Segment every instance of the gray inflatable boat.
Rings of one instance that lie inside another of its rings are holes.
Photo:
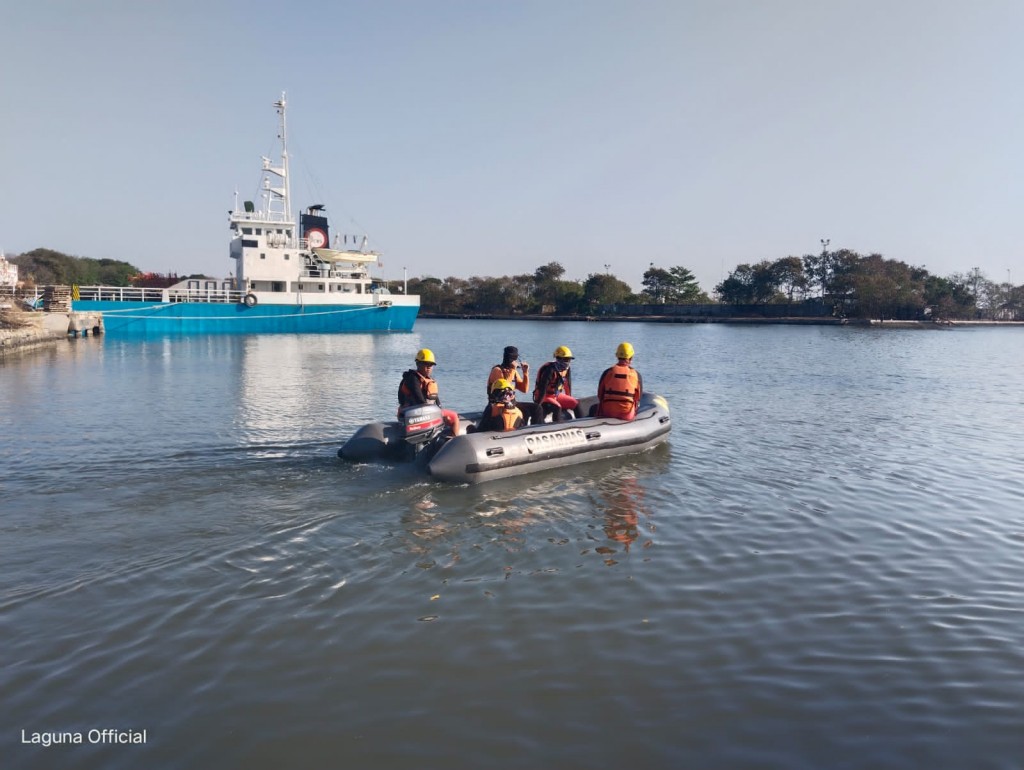
[[[670,412],[666,400],[658,394],[644,393],[635,419],[629,422],[612,418],[586,417],[534,425],[508,432],[472,432],[452,437],[421,430],[416,426],[434,423],[433,407],[420,407],[411,415],[412,425],[407,426],[401,422],[368,424],[355,433],[338,453],[342,458],[355,461],[369,461],[379,459],[414,460],[437,480],[471,484],[648,450],[667,439],[671,426]],[[597,397],[582,398],[577,411],[585,415]],[[481,414],[459,415],[463,426],[475,425]]]

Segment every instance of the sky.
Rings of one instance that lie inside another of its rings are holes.
[[[942,276],[978,268],[993,281],[1024,282],[1024,1],[1006,0],[312,0],[299,3],[221,0],[9,0],[0,7],[0,245],[7,256],[43,247],[82,257],[118,259],[153,272],[229,274],[227,215],[236,199],[255,199],[262,155],[277,157],[275,100],[287,93],[293,208],[325,204],[335,233],[365,234],[382,256],[384,278],[517,275],[556,260],[573,280],[608,271],[639,291],[647,267],[687,267],[708,293],[739,264],[821,252],[822,244],[900,260]]]

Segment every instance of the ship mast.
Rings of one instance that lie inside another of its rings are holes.
[[[272,174],[280,178],[280,186],[273,186],[269,177],[265,176],[264,181],[264,191],[270,194],[267,204],[268,218],[272,221],[279,221],[287,223],[293,222],[290,206],[290,181],[288,169],[287,135],[286,130],[286,103],[285,95],[283,91],[281,99],[273,104],[280,118],[279,137],[281,144],[281,162],[279,167],[272,166],[270,159],[263,157],[263,170],[268,174]]]

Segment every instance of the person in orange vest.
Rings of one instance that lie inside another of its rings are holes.
[[[416,368],[408,370],[404,373],[398,390],[399,416],[406,407],[429,403],[441,406],[439,395],[438,385],[432,374],[436,361],[434,354],[430,349],[420,349],[416,355]],[[459,418],[457,413],[452,410],[442,409],[444,419],[451,429],[453,435],[459,435]]]
[[[514,346],[506,346],[504,350],[502,363],[494,365],[488,377],[487,390],[489,397],[494,382],[499,379],[504,379],[510,381],[514,388],[525,394],[529,387],[529,374],[530,368],[528,362],[520,361],[518,348]]]
[[[544,422],[546,415],[551,414],[553,422],[561,422],[563,410],[575,410],[579,404],[578,400],[572,397],[571,362],[574,358],[569,347],[559,346],[553,353],[554,360],[543,364],[538,373],[536,386],[533,395],[534,405],[533,424]]]
[[[616,349],[617,363],[603,372],[600,378],[598,388],[598,402],[596,416],[633,420],[643,391],[642,377],[638,371],[632,367],[632,359],[634,355],[634,347],[628,342],[621,342]]]
[[[476,428],[477,432],[494,431],[510,431],[523,427],[526,418],[516,403],[515,391],[510,380],[500,378],[493,383],[488,404],[479,423]]]

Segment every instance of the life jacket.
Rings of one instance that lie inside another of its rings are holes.
[[[616,364],[605,371],[599,383],[598,392],[600,399],[599,412],[601,416],[626,418],[631,417],[634,412],[640,389],[639,376],[635,369],[627,365]]]
[[[502,404],[490,404],[488,410],[488,417],[493,418],[500,416],[503,421],[502,431],[510,431],[520,427],[522,423],[525,419],[521,410],[516,406],[509,408]]]
[[[412,374],[419,378],[422,392],[426,398],[426,403],[436,404],[439,403],[439,394],[437,382],[433,378],[427,377],[422,374],[417,370],[408,370],[403,377],[398,390],[398,398],[400,407],[411,405],[417,402],[412,402],[413,393],[406,383],[406,379],[405,375]]]
[[[520,383],[525,382],[524,377],[514,364],[510,367],[506,367],[501,364],[496,364],[492,369],[487,381],[487,392],[489,396],[491,386],[496,379],[503,378],[508,380],[522,392],[525,392],[525,386],[518,387]]]
[[[537,384],[533,394],[534,403],[538,403],[545,399],[563,394],[571,395],[571,374],[570,369],[566,369],[564,374],[557,369],[555,362],[548,362],[543,365],[538,373]]]

